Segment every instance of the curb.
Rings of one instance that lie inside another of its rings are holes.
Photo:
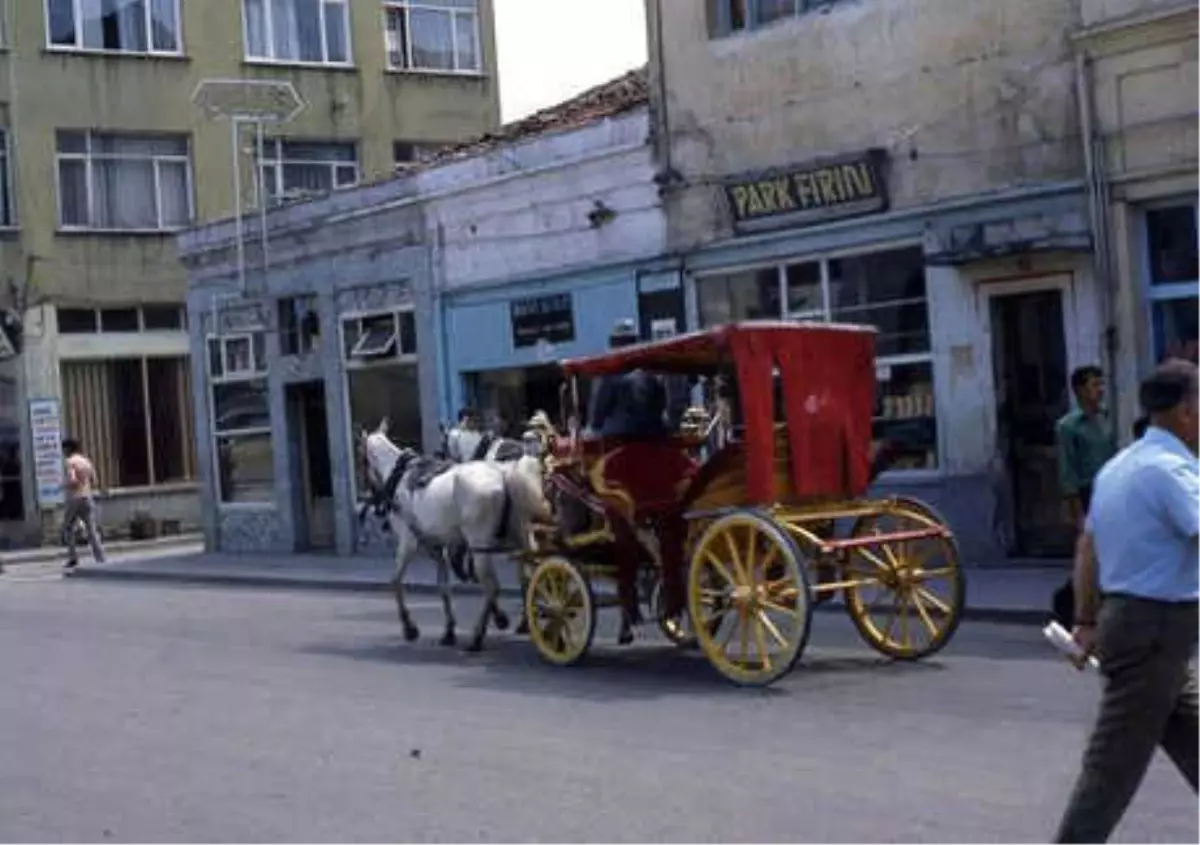
[[[148,570],[99,569],[82,566],[68,578],[206,586],[221,586],[257,589],[293,589],[332,592],[363,593],[391,592],[390,583],[383,581],[285,575],[273,575],[169,572]],[[1049,609],[966,607],[963,614],[963,620],[1001,624],[1044,624],[1053,615]],[[437,585],[417,583],[407,586],[407,593],[415,595],[439,595]],[[479,595],[480,588],[473,584],[453,584],[452,595]],[[845,613],[841,604],[828,603],[813,609],[817,613]],[[521,590],[513,587],[501,587],[500,595],[506,598],[521,598]]]
[[[129,554],[167,550],[190,546],[203,546],[203,536],[199,534],[181,534],[142,541],[116,541],[104,544],[105,555],[114,557]],[[0,553],[0,570],[6,567],[51,562],[64,559],[66,554],[66,548],[57,546],[41,546],[33,548]]]

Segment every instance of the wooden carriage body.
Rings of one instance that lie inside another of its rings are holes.
[[[743,684],[768,684],[789,672],[806,644],[812,608],[841,590],[856,626],[870,645],[890,656],[911,660],[936,652],[949,640],[960,618],[964,587],[951,532],[937,513],[918,501],[903,499],[865,500],[872,478],[872,417],[875,401],[875,328],[851,325],[766,322],[740,323],[562,362],[578,420],[579,380],[621,375],[640,369],[656,376],[735,376],[742,419],[741,435],[702,461],[696,459],[696,439],[679,435],[641,440],[611,439],[575,431],[552,441],[547,463],[549,488],[572,496],[597,515],[615,507],[631,524],[650,534],[666,519],[687,522],[688,602],[686,618],[658,620],[664,633],[678,644],[697,643],[727,678]],[[544,545],[529,561],[534,566],[525,609],[533,621],[539,612],[539,572],[546,583],[575,584],[586,616],[594,617],[596,602],[588,579],[612,574],[602,561],[614,538],[602,515],[586,529]],[[547,628],[531,622],[535,642],[545,658],[560,664],[578,661],[590,646],[594,622],[569,644],[562,619]],[[876,585],[893,597],[890,611],[904,620],[903,638],[871,616],[879,602],[866,599],[864,590]],[[739,658],[722,626],[730,618],[742,620]],[[947,564],[936,568],[909,550],[929,543]],[[951,593],[943,601],[926,588],[934,574],[948,578]],[[909,610],[928,634],[924,643],[909,641]],[[797,624],[786,631],[766,617],[777,610]],[[854,522],[847,537],[834,536],[838,520]],[[775,658],[767,654],[770,636],[780,643]],[[759,657],[747,657],[751,637]]]

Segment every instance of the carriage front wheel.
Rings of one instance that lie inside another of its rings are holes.
[[[525,592],[525,606],[530,638],[543,658],[554,665],[567,666],[577,663],[585,656],[593,640],[596,624],[596,606],[592,588],[585,574],[567,558],[557,555],[544,558],[535,565]]]
[[[918,500],[898,498],[882,506],[878,512],[860,517],[850,532],[856,538],[879,537],[879,543],[856,548],[849,558],[847,573],[852,584],[845,591],[846,606],[853,623],[865,641],[880,653],[897,660],[916,660],[935,654],[951,640],[961,620],[965,598],[965,579],[960,564],[957,544],[949,533],[915,539],[890,540],[888,536],[946,524],[935,510]]]
[[[772,520],[755,510],[733,512],[714,521],[701,535],[692,552],[688,588],[688,602],[693,631],[710,662],[725,677],[740,685],[766,686],[786,675],[800,657],[808,638],[813,606],[809,584],[801,559],[801,553],[792,538]]]

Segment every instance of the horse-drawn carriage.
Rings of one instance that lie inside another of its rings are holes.
[[[873,474],[872,417],[875,404],[874,329],[857,325],[741,323],[562,363],[572,420],[580,419],[580,380],[640,371],[673,377],[734,377],[741,420],[740,435],[701,459],[703,433],[695,423],[665,437],[619,441],[580,433],[576,422],[567,433],[547,432],[542,455],[546,494],[556,518],[521,560],[528,575],[525,611],[531,639],[545,660],[566,666],[582,659],[592,643],[600,606],[621,606],[628,615],[647,603],[664,634],[681,646],[696,644],[723,675],[739,684],[766,685],[785,675],[798,660],[807,642],[814,606],[840,595],[856,628],[869,645],[891,658],[916,659],[935,653],[951,639],[961,615],[965,588],[952,532],[931,508],[908,498],[863,499]],[[619,583],[618,597],[598,596],[593,584],[603,579]]]

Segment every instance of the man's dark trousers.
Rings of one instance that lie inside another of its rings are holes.
[[[1075,597],[1073,575],[1068,575],[1066,583],[1053,593],[1052,604],[1055,619],[1069,631],[1074,625]],[[1089,508],[1092,494],[1092,485],[1086,485],[1081,487],[1078,493],[1082,510],[1086,514]]]
[[[1059,842],[1105,842],[1119,821],[1142,780],[1157,746],[1161,746],[1195,791],[1197,786],[1198,722],[1197,681],[1191,662],[1197,642],[1197,603],[1168,603],[1112,594],[1104,598],[1098,621],[1097,652],[1105,682],[1100,712],[1083,758],[1083,767],[1054,841]]]

